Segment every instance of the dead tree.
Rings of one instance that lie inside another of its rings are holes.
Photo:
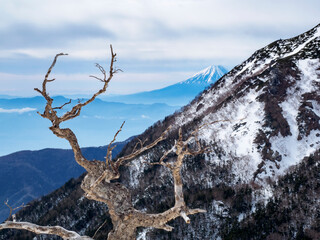
[[[56,55],[46,75],[42,84],[42,89],[35,88],[46,100],[46,105],[43,113],[39,113],[42,117],[50,120],[52,125],[49,129],[58,137],[66,139],[69,143],[73,151],[76,162],[88,171],[81,185],[85,193],[86,198],[98,201],[107,204],[110,215],[113,225],[113,229],[108,235],[108,240],[121,240],[136,239],[136,231],[137,227],[151,227],[168,231],[172,231],[173,228],[166,223],[180,216],[184,219],[186,223],[191,223],[188,215],[205,212],[203,209],[189,209],[185,202],[182,189],[183,189],[181,174],[181,169],[185,156],[203,153],[207,149],[201,149],[200,144],[197,138],[198,130],[195,131],[184,141],[181,129],[179,129],[179,135],[173,147],[162,155],[159,161],[154,163],[148,163],[153,165],[159,164],[167,168],[171,171],[174,181],[174,185],[175,205],[169,209],[161,213],[155,214],[150,214],[135,209],[132,203],[130,190],[122,184],[116,181],[120,176],[119,168],[134,159],[142,153],[152,148],[167,137],[170,127],[160,135],[161,136],[151,143],[145,146],[143,142],[139,141],[132,153],[114,160],[111,159],[112,151],[111,145],[122,128],[123,124],[109,145],[105,161],[89,161],[83,156],[76,137],[72,130],[68,128],[62,128],[59,124],[79,116],[83,107],[95,100],[97,96],[105,92],[112,77],[118,70],[113,67],[116,60],[116,55],[113,50],[111,45],[111,61],[108,74],[100,64],[96,65],[102,74],[102,78],[91,76],[103,83],[103,87],[98,91],[89,99],[72,107],[70,111],[65,112],[62,116],[58,116],[57,110],[62,108],[66,105],[71,103],[71,101],[58,107],[53,107],[53,100],[47,92],[47,83],[56,80],[48,78],[59,56],[67,55],[62,53]],[[57,235],[65,239],[70,239],[87,240],[92,238],[85,236],[81,236],[75,232],[67,230],[58,226],[40,226],[26,222],[7,221],[0,225],[0,230],[11,228],[28,230],[38,234],[52,234]],[[191,142],[196,143],[197,150],[193,151],[189,148]],[[176,154],[174,160],[166,158],[170,154]]]

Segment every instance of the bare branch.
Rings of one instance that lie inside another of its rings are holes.
[[[95,65],[99,68],[98,69],[103,73],[103,79],[95,77],[97,79],[98,79],[104,83],[103,87],[98,91],[89,99],[83,103],[79,103],[73,107],[70,111],[64,114],[61,118],[62,121],[66,121],[76,117],[80,114],[81,108],[85,106],[95,100],[96,97],[105,92],[108,86],[108,85],[112,78],[115,72],[113,66],[113,65],[116,60],[116,55],[113,51],[112,45],[110,45],[111,53],[111,60],[109,72],[109,76],[107,79],[106,74],[106,72],[102,66],[98,64]]]
[[[121,69],[116,68],[114,71],[115,73],[122,72],[124,71]]]
[[[111,162],[112,156],[112,151],[114,148],[115,147],[111,148],[111,146],[115,141],[117,136],[121,131],[125,123],[125,120],[120,127],[119,129],[114,136],[113,140],[109,143],[106,157],[106,162],[108,165],[108,162],[112,164]]]
[[[93,75],[88,76],[96,79],[102,82],[105,82],[106,80],[106,72],[102,66],[100,64],[96,63],[96,66],[100,71],[103,75],[104,78],[103,79],[95,76]]]
[[[43,95],[43,96],[48,102],[50,99],[52,100],[46,92],[46,86],[47,82],[51,82],[55,80],[56,79],[53,79],[49,80],[48,78],[52,70],[56,63],[59,56],[69,55],[64,53],[59,53],[58,55],[57,53],[54,59],[45,76],[45,78],[42,84],[42,91],[37,88],[33,89],[35,90]]]
[[[10,209],[10,212],[8,218],[10,218],[12,216],[13,208],[8,204],[9,200],[7,199],[8,200],[3,203]]]
[[[41,226],[27,222],[17,222],[7,221],[1,224],[0,225],[0,230],[5,229],[18,229],[27,230],[33,232],[37,234],[45,234],[56,235],[62,237],[63,239],[78,240],[93,240],[92,238],[85,236],[81,236],[77,233],[76,232],[67,230],[59,226]]]
[[[108,219],[106,219],[98,228],[95,232],[92,238],[94,239],[96,235],[105,224],[107,223]]]
[[[198,150],[193,152],[189,149],[188,144],[190,140],[189,137],[185,142],[183,139],[182,129],[180,128],[178,132],[178,138],[175,143],[171,148],[165,152],[158,162],[148,163],[150,162],[143,162],[152,165],[162,165],[166,167],[171,171],[173,178],[174,182],[174,186],[175,204],[172,208],[162,213],[156,214],[148,214],[145,217],[144,215],[145,227],[153,227],[170,231],[173,229],[165,223],[180,216],[184,219],[187,224],[191,223],[188,215],[193,214],[206,212],[205,210],[199,209],[189,209],[186,204],[184,199],[183,192],[183,186],[181,174],[181,170],[184,158],[188,155],[194,155],[202,153],[207,149],[201,149],[200,143],[198,139],[196,134],[198,131],[194,132],[195,136],[193,136],[196,142]],[[167,163],[164,161],[170,153],[174,153],[177,155],[176,159],[172,162]],[[150,223],[148,220],[150,217]]]
[[[105,180],[110,181],[113,178],[117,178],[120,176],[118,170],[116,169],[112,160],[112,151],[115,147],[116,146],[111,147],[111,146],[115,141],[117,136],[121,131],[125,123],[125,121],[124,121],[119,129],[114,136],[113,140],[109,143],[106,158],[105,156],[106,161],[106,165],[107,167],[111,167],[112,173],[111,175],[109,169],[105,169],[98,179],[96,180],[92,186],[91,185],[89,191],[93,191],[93,189],[105,179]],[[110,179],[110,180],[107,180],[106,178],[108,174]]]
[[[160,141],[164,140],[167,136],[167,134],[171,128],[171,126],[169,126],[161,135],[161,136],[154,141],[148,145],[139,149],[132,153],[128,155],[117,159],[117,160],[114,165],[115,165],[116,169],[118,169],[124,162],[132,159],[136,157],[143,152],[144,152],[147,150],[152,148],[157,145]]]
[[[175,228],[169,225],[166,224],[160,227],[158,227],[158,229],[162,229],[166,231],[171,231]]]
[[[9,205],[9,200],[7,199],[4,203],[10,210],[10,212],[8,218],[9,219],[11,217],[15,218],[12,216],[14,215],[13,212],[14,211],[21,208],[27,207],[29,205],[24,205],[24,203],[23,203],[19,206],[14,208]]]
[[[89,191],[92,192],[96,186],[102,182],[104,180],[108,181],[108,182],[112,179],[118,178],[120,175],[117,169],[116,169],[112,160],[112,151],[115,147],[116,146],[111,147],[111,146],[115,141],[117,136],[121,131],[125,123],[125,121],[124,121],[119,129],[114,136],[113,140],[109,143],[107,151],[107,154],[105,158],[106,159],[106,163],[107,169],[105,169],[99,177],[94,183],[95,184],[91,185]],[[108,167],[111,167],[112,173],[108,170]],[[110,179],[106,178],[107,176],[108,174]]]
[[[139,144],[141,144],[141,140],[138,138],[136,139],[138,140],[134,147],[132,151],[132,153],[135,152]],[[141,147],[142,147],[142,146],[141,145]]]
[[[201,209],[190,209],[188,212],[189,215],[193,215],[199,213],[205,213],[208,211]]]
[[[189,224],[190,223],[190,219],[187,215],[185,211],[181,211],[180,214],[180,216],[184,219],[187,224]]]
[[[90,75],[88,76],[96,79],[102,82],[104,82],[104,80],[98,77],[93,75]]]
[[[61,123],[76,117],[79,116],[82,108],[93,101],[97,96],[105,92],[108,86],[108,84],[112,78],[114,73],[113,65],[116,60],[116,55],[113,51],[112,47],[110,44],[111,56],[111,60],[109,72],[109,76],[107,78],[106,72],[100,64],[95,64],[103,75],[102,81],[104,82],[103,86],[100,90],[93,94],[91,98],[82,103],[80,101],[69,111],[68,111],[61,116],[57,115],[56,109],[61,109],[69,103],[66,103],[59,107],[52,108],[52,104],[53,100],[49,95],[46,90],[46,83],[55,79],[47,80],[52,70],[56,63],[58,57],[64,55],[68,55],[61,53],[56,55],[48,71],[42,84],[42,90],[35,88],[35,90],[41,94],[47,101],[45,109],[43,114],[38,113],[43,117],[49,119],[52,123],[50,130],[58,137],[66,139],[72,147],[77,163],[82,166],[88,171],[95,171],[96,166],[85,158],[82,153],[75,135],[69,128],[61,129],[60,126]]]
[[[168,155],[176,150],[174,145],[170,150],[166,151],[161,158],[160,157],[159,163],[162,164]]]
[[[143,141],[139,138],[135,138],[138,140],[133,149],[132,152],[133,153],[136,151],[138,146],[140,145],[140,149],[143,148],[143,147],[145,143],[148,139],[147,138]]]
[[[45,81],[52,81],[55,79],[51,80],[48,80],[48,78],[52,70],[56,63],[57,59],[59,56],[67,55],[69,55],[64,53],[60,53],[56,55],[53,62],[52,63],[47,72],[45,76]]]
[[[70,98],[70,100],[59,107],[55,107],[52,109],[61,109],[65,106],[71,103],[72,100]]]

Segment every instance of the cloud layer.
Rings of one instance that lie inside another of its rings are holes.
[[[224,1],[210,0],[122,0],[115,1],[107,0],[71,0],[65,1],[31,0],[27,1],[19,0],[0,0],[0,72],[15,74],[44,73],[40,61],[47,62],[58,52],[69,52],[69,65],[61,68],[59,73],[72,72],[70,73],[89,72],[88,68],[83,69],[84,63],[99,61],[104,61],[109,54],[108,44],[112,43],[119,57],[119,64],[121,68],[128,69],[127,74],[136,73],[151,73],[156,74],[174,72],[195,72],[212,64],[221,64],[230,68],[249,57],[255,50],[277,39],[292,37],[311,28],[319,23],[320,9],[320,1],[316,0],[299,1],[295,0],[271,0],[265,1],[243,0],[228,0]],[[137,75],[131,75],[131,79],[138,80]],[[72,89],[70,85],[66,82],[66,88]],[[176,82],[184,80],[178,78]]]
[[[25,107],[27,108],[15,109],[6,109],[0,108],[0,113],[18,113],[20,114],[32,111],[34,111],[37,109],[33,108]]]

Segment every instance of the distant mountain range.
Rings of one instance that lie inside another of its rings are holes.
[[[128,104],[111,102],[107,102],[97,99],[94,102],[83,109],[81,117],[72,122],[67,122],[64,126],[71,126],[77,133],[80,143],[85,147],[107,145],[121,125],[123,121],[126,121],[123,130],[118,136],[118,140],[122,141],[132,136],[140,133],[146,128],[161,119],[177,110],[177,107],[169,106],[165,104]],[[45,103],[42,97],[34,97],[30,98],[0,99],[0,156],[22,150],[37,150],[45,148],[70,148],[66,141],[57,138],[52,134],[48,128],[50,123],[47,119],[44,119],[35,112],[43,110]],[[61,97],[54,97],[54,105],[58,106],[68,101],[68,99]],[[70,109],[69,104],[64,108]]]
[[[54,149],[44,149],[37,151],[22,151],[1,157],[0,158],[0,203],[9,200],[12,206],[18,206],[24,203],[26,204],[32,200],[49,193],[54,190],[60,187],[71,178],[79,177],[85,170],[77,164],[74,158],[72,150]],[[86,158],[91,159],[102,159],[106,156],[107,150],[107,146],[100,147],[95,147],[83,148],[82,150]],[[112,153],[114,157],[120,152],[124,145],[128,143],[131,139],[131,138],[123,142],[114,143],[112,146],[116,146]],[[8,215],[9,210],[4,204],[0,204],[0,218],[0,222],[4,221]]]
[[[108,143],[123,121],[127,121],[122,131],[119,135],[119,140],[124,140],[132,136],[140,133],[157,121],[172,113],[180,108],[181,104],[186,103],[192,99],[201,91],[222,76],[227,70],[221,66],[211,66],[196,74],[187,80],[165,88],[149,92],[144,92],[132,95],[128,95],[109,98],[104,98],[108,101],[97,99],[91,104],[85,107],[82,111],[81,116],[71,123],[67,122],[66,125],[72,124],[72,128],[76,131],[80,142],[84,147],[95,146],[100,146]],[[45,105],[43,97],[17,98],[3,95],[0,99],[0,156],[22,150],[36,150],[44,148],[70,148],[63,139],[58,139],[47,129],[49,125],[48,120],[41,118],[36,112],[42,112]],[[54,98],[54,105],[59,106],[69,101],[64,97],[58,96]],[[64,109],[70,109],[70,105],[66,105]],[[77,101],[73,99],[73,103]]]
[[[181,106],[185,105],[190,102],[193,98],[201,92],[207,87],[214,83],[229,71],[221,65],[216,66],[212,65],[201,71],[197,73],[193,76],[186,80],[164,88],[151,91],[143,92],[134,94],[126,95],[106,96],[102,97],[103,100],[127,103],[143,104],[160,103],[164,103],[170,105],[177,106]]]

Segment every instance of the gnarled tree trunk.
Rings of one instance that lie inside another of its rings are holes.
[[[197,130],[193,132],[187,140],[183,140],[181,128],[179,131],[179,136],[174,145],[169,151],[165,152],[159,161],[154,163],[147,163],[153,165],[158,164],[167,168],[172,172],[174,183],[175,205],[171,208],[162,213],[154,214],[149,214],[138,210],[133,207],[132,203],[130,190],[119,182],[111,181],[120,178],[119,167],[132,160],[145,151],[153,147],[166,138],[170,128],[169,128],[157,139],[145,147],[143,142],[139,140],[135,148],[131,154],[114,160],[111,159],[112,151],[111,145],[122,128],[122,125],[108,148],[108,152],[105,161],[89,161],[83,156],[76,137],[72,130],[68,128],[61,128],[60,124],[75,117],[79,116],[82,108],[91,102],[100,94],[106,91],[109,82],[117,71],[113,66],[117,56],[115,55],[111,46],[111,60],[108,77],[103,67],[98,64],[97,65],[104,78],[99,78],[95,76],[90,76],[103,82],[103,87],[88,100],[82,103],[77,104],[69,111],[58,117],[57,109],[61,109],[66,105],[71,103],[71,100],[59,107],[53,107],[53,100],[47,92],[46,87],[47,83],[55,80],[48,79],[52,69],[54,67],[58,57],[66,54],[61,53],[56,55],[53,62],[48,71],[43,82],[41,90],[37,88],[35,90],[41,94],[46,100],[46,106],[43,114],[39,113],[42,117],[50,120],[53,125],[49,128],[55,135],[68,141],[73,151],[76,162],[86,169],[87,173],[81,185],[85,193],[86,198],[98,201],[107,204],[113,225],[113,229],[108,235],[108,240],[122,240],[136,239],[136,229],[139,227],[150,227],[172,231],[173,228],[167,225],[168,222],[180,216],[184,219],[186,223],[190,223],[189,215],[206,211],[199,209],[189,209],[186,205],[183,194],[183,186],[181,178],[181,169],[185,155],[194,155],[202,153],[206,150],[201,148],[197,136]],[[8,221],[0,225],[0,229],[15,228],[28,230],[40,234],[54,234],[60,236],[65,239],[78,239],[87,240],[92,238],[85,236],[81,236],[74,232],[66,230],[61,227],[41,226],[30,223]],[[196,141],[198,149],[194,152],[189,149],[188,144],[192,141]],[[176,154],[176,159],[167,161],[168,154]]]

